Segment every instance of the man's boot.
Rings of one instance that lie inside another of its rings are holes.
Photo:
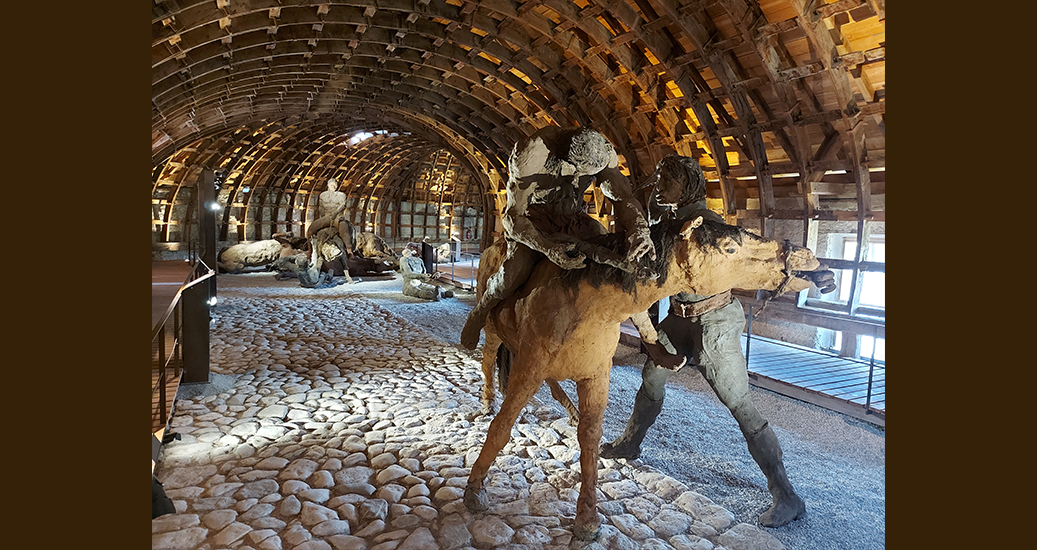
[[[629,419],[624,433],[613,442],[602,444],[599,457],[608,458],[619,458],[634,459],[640,457],[640,447],[648,429],[660,413],[663,405],[663,400],[652,400],[640,389],[636,396],[632,414]]]
[[[782,460],[782,452],[778,439],[768,424],[764,424],[763,428],[753,435],[746,434],[746,440],[750,453],[761,469],[768,481],[768,490],[772,494],[773,502],[772,506],[759,517],[760,524],[767,527],[778,527],[786,524],[804,515],[806,510],[804,501],[797,495],[788,479]]]

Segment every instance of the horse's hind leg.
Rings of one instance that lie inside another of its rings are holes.
[[[491,421],[483,447],[471,470],[464,496],[464,503],[469,510],[482,511],[488,508],[488,498],[483,485],[489,468],[496,457],[510,439],[511,429],[521,411],[536,392],[542,380],[534,380],[529,376],[516,376],[514,371],[509,383],[509,391],[502,404],[499,412]]]
[[[484,385],[482,393],[482,400],[485,407],[489,413],[493,413],[493,402],[495,395],[495,391],[493,383],[493,375],[497,357],[502,341],[492,330],[486,330],[486,340],[483,349],[482,371],[484,379]]]
[[[570,399],[568,395],[560,385],[557,380],[547,378],[546,382],[554,399],[560,403],[564,407],[568,414],[569,418],[569,424],[574,427],[578,426],[579,420],[579,411]]]
[[[596,537],[600,526],[596,505],[596,486],[599,454],[598,445],[601,438],[603,415],[607,403],[609,380],[607,367],[600,371],[604,374],[595,378],[581,380],[577,382],[578,397],[580,405],[580,418],[577,435],[580,446],[581,486],[577,504],[577,512],[573,529],[573,535],[582,540],[590,540]]]

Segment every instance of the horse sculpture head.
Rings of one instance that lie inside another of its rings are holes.
[[[765,289],[797,292],[810,287],[811,281],[805,274],[821,269],[821,264],[809,249],[793,245],[787,241],[777,241],[760,237],[743,228],[699,217],[689,221],[670,219],[652,225],[651,234],[658,256],[654,261],[645,259],[641,268],[658,274],[655,285],[677,291],[689,284],[695,294],[712,295],[734,288],[748,290]],[[629,292],[637,292],[636,287],[649,281],[640,274],[626,272],[609,265],[590,263],[586,269],[562,271],[561,278],[576,292],[582,280],[597,288],[604,284],[614,284]],[[592,244],[613,250],[621,250],[625,242],[625,233],[616,232],[589,239]],[[681,272],[681,280],[671,281],[675,270]]]
[[[750,290],[759,289],[799,292],[808,288],[813,282],[803,274],[821,269],[821,264],[809,249],[793,245],[787,241],[765,239],[739,227],[704,219],[701,215],[693,220],[684,222],[673,222],[670,233],[676,237],[667,247],[672,247],[673,261],[667,265],[677,265],[683,285],[687,285],[695,294],[712,295],[734,288]]]

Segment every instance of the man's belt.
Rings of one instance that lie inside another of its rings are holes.
[[[703,300],[695,302],[682,302],[676,299],[676,297],[671,297],[669,313],[683,318],[700,316],[704,314],[718,309],[727,305],[733,301],[733,298],[730,290],[724,292]]]

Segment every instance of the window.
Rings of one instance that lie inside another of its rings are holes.
[[[872,356],[872,352],[874,349],[874,358],[877,363],[885,363],[885,338],[880,338],[876,339],[871,336],[860,335],[860,344],[858,348],[858,355],[860,359],[870,360]]]
[[[885,262],[885,240],[884,235],[873,236],[868,242],[868,246],[865,256],[860,264],[856,261],[857,249],[856,237],[850,233],[830,236],[829,256],[821,261],[831,265],[835,275],[837,285],[835,291],[828,294],[819,294],[815,289],[811,290],[802,305],[810,307],[847,313],[853,316],[880,318],[885,318],[885,275],[882,267]],[[854,274],[860,275],[855,289],[853,282]],[[856,303],[851,299],[851,292],[856,292],[857,296]]]

